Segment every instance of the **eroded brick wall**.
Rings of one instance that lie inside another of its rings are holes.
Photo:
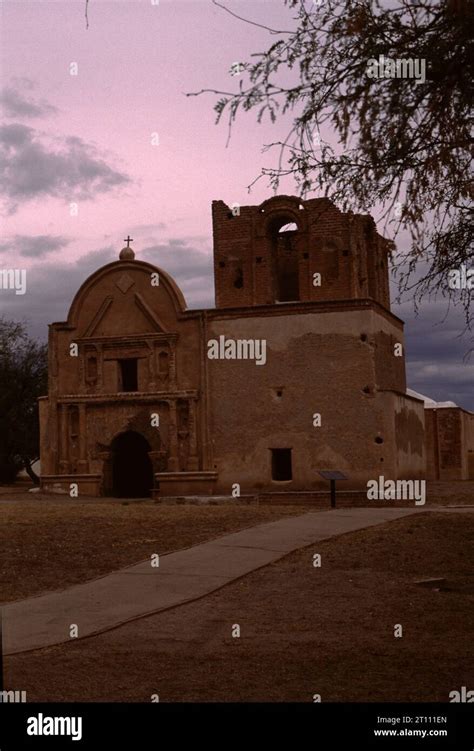
[[[290,196],[277,196],[258,206],[228,206],[222,201],[214,201],[212,207],[214,243],[214,260],[216,307],[221,308],[270,304],[287,301],[281,294],[280,274],[294,265],[296,269],[298,293],[290,299],[306,301],[338,300],[372,298],[386,307],[390,306],[388,277],[387,242],[379,236],[371,217],[342,212],[326,198],[304,200]],[[279,232],[286,225],[294,225],[291,233]],[[287,250],[282,249],[282,240],[286,242]],[[279,262],[286,253],[286,263]],[[295,259],[290,265],[290,255]]]

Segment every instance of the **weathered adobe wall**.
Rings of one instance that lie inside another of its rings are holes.
[[[395,445],[397,449],[397,479],[426,479],[425,420],[424,402],[402,394],[393,393],[388,395],[387,414],[392,416]]]
[[[465,449],[463,438],[463,415],[460,409],[453,408],[445,408],[437,410],[440,471],[441,479],[463,479],[463,466],[465,463],[464,457]]]
[[[381,390],[385,389],[406,392],[406,374],[403,331],[380,317],[380,322],[378,326],[374,321],[373,333],[369,340],[369,345],[373,346],[377,387]]]
[[[474,414],[464,413],[465,425],[465,430],[467,453],[467,479],[474,479]]]
[[[466,438],[464,428],[464,411],[456,407],[444,407],[440,409],[426,409],[431,415],[427,422],[430,434],[428,446],[430,451],[429,466],[429,474],[433,479],[448,480],[462,480],[467,479],[467,453]]]
[[[387,397],[377,391],[377,379],[384,381],[377,368],[373,345],[380,333],[401,336],[400,329],[388,319],[369,310],[352,310],[345,312],[324,312],[289,315],[218,318],[214,316],[209,320],[207,338],[257,339],[267,339],[267,363],[260,366],[245,360],[209,360],[208,365],[210,404],[210,434],[213,446],[214,468],[219,471],[218,492],[229,492],[232,483],[240,483],[242,491],[265,489],[290,490],[320,487],[325,483],[316,475],[319,469],[339,469],[352,478],[346,487],[359,486],[374,476],[374,469],[383,465],[386,476],[394,476],[398,470],[398,455],[393,428],[393,416],[387,409]],[[291,482],[271,481],[270,448],[293,448],[293,478]],[[313,427],[313,414],[320,412],[322,417],[322,427]],[[381,435],[385,437],[383,446],[375,441]],[[361,333],[367,334],[367,341],[361,341]]]
[[[425,409],[425,436],[426,458],[426,467],[427,479],[431,480],[435,480],[439,479],[438,441],[437,425],[436,420],[437,411],[432,409]]]
[[[473,416],[459,408],[426,408],[427,440],[427,471],[429,479],[454,480],[474,479],[474,452],[473,429]]]

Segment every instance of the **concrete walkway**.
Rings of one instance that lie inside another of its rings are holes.
[[[82,638],[114,628],[126,622],[200,598],[249,573],[281,558],[292,551],[331,537],[369,527],[420,512],[421,508],[352,508],[305,514],[255,526],[196,546],[160,557],[160,567],[152,568],[150,560],[122,569],[98,579],[57,592],[38,596],[3,606],[3,646],[5,656],[71,641],[70,630],[72,623],[78,626],[78,638]]]

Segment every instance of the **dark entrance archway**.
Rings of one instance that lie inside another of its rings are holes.
[[[112,455],[112,487],[114,496],[135,498],[142,497],[148,497],[153,486],[153,467],[149,456],[150,446],[147,440],[141,435],[134,431],[128,431],[119,435],[111,443]]]

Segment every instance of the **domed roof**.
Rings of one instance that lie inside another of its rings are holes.
[[[128,261],[136,259],[135,258],[135,254],[133,250],[128,246],[124,246],[120,252],[119,257],[120,260],[124,260]]]

